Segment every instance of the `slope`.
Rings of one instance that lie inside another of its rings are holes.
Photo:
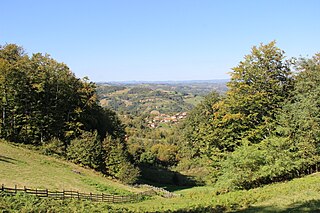
[[[92,170],[83,168],[75,164],[52,157],[43,155],[38,152],[14,145],[10,143],[0,140],[0,184],[4,184],[11,187],[15,185],[19,187],[26,186],[32,188],[47,188],[53,190],[71,190],[89,193],[89,192],[96,193],[102,193],[123,194],[121,195],[129,194],[133,192],[137,192],[137,189],[129,187],[107,178]]]
[[[3,197],[0,196],[0,207],[2,204],[2,210],[25,211],[39,211],[43,208],[45,209],[52,208],[52,212],[66,211],[77,212],[89,212],[93,211],[100,212],[206,212],[320,212],[320,201],[319,197],[320,185],[320,173],[315,173],[304,177],[281,183],[277,183],[250,190],[243,190],[217,195],[214,187],[205,186],[184,189],[174,188],[170,188],[174,193],[182,195],[171,199],[156,196],[136,203],[113,204],[99,203],[95,203],[80,201],[59,201],[37,198],[33,198],[29,196]],[[138,189],[132,188],[106,178],[91,170],[85,169],[71,163],[67,162],[51,157],[42,155],[37,152],[13,145],[4,141],[0,141],[0,182],[10,186],[14,185],[23,186],[53,189],[69,189],[87,192],[101,192],[123,194],[129,194],[137,191]],[[80,172],[80,174],[72,171],[73,170]]]

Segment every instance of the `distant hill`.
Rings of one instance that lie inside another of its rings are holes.
[[[194,83],[199,84],[197,83],[204,84],[204,83],[208,84],[225,83],[229,81],[229,79],[213,79],[211,80],[182,80],[176,81],[172,80],[166,81],[115,81],[99,82],[95,82],[98,84],[102,84],[102,85],[106,84],[115,85],[125,85],[132,84],[136,85],[143,84],[196,84]]]
[[[203,97],[213,91],[216,91],[221,94],[227,91],[226,83],[229,81],[226,79],[218,80],[203,80],[181,81],[139,81],[117,82],[97,82],[97,91],[101,106],[105,107],[109,107],[119,112],[124,113],[135,114],[133,115],[147,114],[154,110],[156,110],[162,113],[171,114],[185,112],[191,109],[203,99]]]

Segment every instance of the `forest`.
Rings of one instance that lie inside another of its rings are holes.
[[[246,55],[238,65],[232,69],[226,91],[222,92],[212,91],[193,104],[184,104],[184,100],[179,95],[184,91],[166,92],[144,87],[128,89],[128,86],[104,87],[92,82],[87,78],[78,79],[66,64],[58,62],[46,54],[36,53],[28,56],[23,48],[15,44],[7,44],[0,47],[0,138],[19,144],[28,144],[38,148],[48,155],[54,155],[113,177],[125,183],[131,184],[141,182],[176,185],[213,185],[217,194],[244,189],[249,189],[276,182],[288,180],[318,171],[320,160],[320,55],[317,54],[310,58],[286,58],[285,52],[276,46],[276,41],[252,47],[250,54]],[[118,112],[116,106],[112,109],[100,101],[109,97],[108,104],[115,106],[118,91],[127,91],[119,94],[131,101],[135,94],[148,94],[156,98],[165,97],[171,100],[181,101],[179,107],[167,108],[167,113],[177,113],[187,110],[186,118],[174,124],[165,124],[156,128],[148,126],[148,120],[151,111],[157,110],[153,104],[143,108],[145,113],[138,113],[140,108],[134,108],[135,113],[126,113],[123,106]]]

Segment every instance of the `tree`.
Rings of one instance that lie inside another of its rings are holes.
[[[225,117],[229,116],[234,117],[236,114],[239,120],[237,127],[236,128],[240,131],[236,137],[232,137],[232,140],[241,140],[241,138],[245,138],[252,143],[258,143],[269,135],[271,131],[269,124],[275,119],[275,115],[282,106],[284,101],[288,98],[293,87],[292,73],[290,69],[290,62],[285,60],[284,52],[275,46],[275,41],[265,45],[262,44],[258,47],[254,46],[250,55],[246,55],[244,59],[237,67],[233,68],[233,72],[231,74],[231,79],[228,85],[229,90],[225,101],[227,110]]]
[[[139,175],[139,170],[130,162],[129,158],[129,154],[124,144],[123,145],[124,142],[119,139],[114,139],[110,136],[107,136],[102,143],[105,154],[104,158],[105,168],[106,173],[122,181],[123,182],[130,184],[134,183],[137,179]]]
[[[190,158],[192,158],[208,152],[209,141],[205,139],[207,135],[210,134],[212,128],[212,121],[216,112],[215,106],[221,99],[218,93],[214,91],[206,96],[203,101],[192,110],[188,115],[182,127],[183,131],[183,142],[186,144],[180,144],[184,147],[183,152],[188,154]]]
[[[230,153],[222,163],[222,175],[218,178],[217,187],[224,188],[229,190],[242,188],[246,189],[276,181],[286,180],[316,171],[320,162],[320,142],[319,138],[320,132],[320,103],[319,99],[320,95],[320,55],[316,54],[312,59],[299,59],[296,64],[296,74],[294,84],[294,89],[291,93],[291,96],[284,103],[276,118],[275,127],[270,136],[263,140],[257,144],[244,144],[236,148],[234,152]]]
[[[85,131],[77,138],[73,139],[67,149],[67,158],[73,162],[81,165],[90,167],[91,168],[96,169],[101,171],[103,165],[102,162],[102,154],[103,156],[102,146],[101,142],[98,137],[97,132],[92,133],[90,132],[85,132]]]
[[[289,62],[284,60],[284,52],[275,46],[275,41],[265,45],[261,44],[259,47],[254,46],[250,55],[245,56],[244,60],[237,67],[233,68],[231,75],[231,79],[228,85],[229,89],[225,97],[219,100],[214,94],[212,99],[206,99],[207,103],[201,103],[193,112],[188,120],[187,129],[189,129],[186,134],[189,139],[189,141],[193,143],[193,147],[201,147],[200,153],[216,158],[221,153],[234,151],[235,148],[243,143],[258,143],[267,137],[272,131],[274,119],[277,113],[281,108],[284,102],[289,96],[293,84],[292,75]]]
[[[294,94],[293,98],[286,104],[283,111],[279,117],[279,123],[282,127],[278,129],[278,134],[282,136],[289,137],[292,142],[292,150],[296,152],[296,156],[301,161],[301,165],[308,166],[317,164],[320,160],[320,141],[319,137],[320,133],[320,85],[320,54],[316,54],[312,59],[305,59],[303,58],[297,61],[296,67],[298,72],[296,79]]]

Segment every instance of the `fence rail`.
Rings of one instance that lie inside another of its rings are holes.
[[[47,189],[30,189],[25,187],[23,188],[17,188],[16,184],[14,188],[5,187],[2,183],[0,190],[1,191],[7,194],[13,195],[22,192],[40,197],[47,197],[55,199],[70,199],[87,200],[95,202],[121,203],[124,202],[138,201],[141,197],[142,196],[151,196],[157,194],[152,190],[151,190],[132,195],[125,196],[105,194],[103,193],[99,194],[87,193],[83,193],[76,191],[65,191],[67,190],[59,191],[51,191]]]

